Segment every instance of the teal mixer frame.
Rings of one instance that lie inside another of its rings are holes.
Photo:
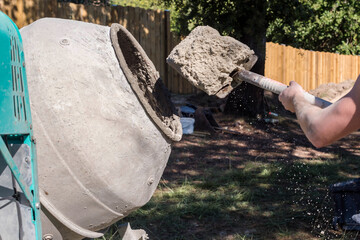
[[[38,188],[36,152],[35,147],[36,143],[33,136],[29,97],[26,77],[24,55],[21,36],[17,27],[5,14],[0,11],[0,223],[0,239],[17,239],[17,235],[21,239],[41,239],[40,202]]]

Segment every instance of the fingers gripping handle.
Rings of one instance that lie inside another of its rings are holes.
[[[325,108],[332,104],[332,103],[322,99],[314,96],[310,94],[307,92],[305,92],[304,95],[305,99],[312,104],[321,108]]]
[[[240,81],[244,81],[259,87],[266,90],[270,91],[274,93],[279,94],[288,87],[287,85],[255,73],[245,70],[241,70],[237,72],[232,76],[235,80]],[[312,104],[317,106],[321,108],[324,108],[330,105],[331,105],[331,103],[320,98],[314,96],[306,92],[304,94],[305,99]]]

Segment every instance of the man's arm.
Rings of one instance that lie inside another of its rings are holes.
[[[289,87],[282,92],[279,96],[279,99],[287,110],[295,112],[301,127],[307,137],[315,147],[321,147],[326,146],[360,128],[360,76],[359,76],[352,90],[345,96],[335,103],[324,109],[320,109],[320,108],[310,104],[304,99],[303,94],[304,90],[296,82],[291,82]]]

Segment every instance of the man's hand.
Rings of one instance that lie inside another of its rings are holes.
[[[295,111],[294,102],[294,98],[297,97],[303,97],[304,91],[302,87],[294,81],[291,81],[289,87],[283,91],[281,93],[279,96],[279,101],[282,103],[286,110],[288,110],[294,113]]]

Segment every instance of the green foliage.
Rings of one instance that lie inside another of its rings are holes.
[[[179,34],[185,36],[195,27],[201,25],[208,25],[218,30],[221,34],[233,36],[239,39],[241,39],[247,36],[254,36],[254,33],[257,33],[259,29],[264,29],[266,24],[264,16],[265,15],[266,7],[263,0],[159,0],[160,2],[173,9],[172,15],[172,30],[176,31]]]
[[[157,0],[110,0],[111,4],[117,5],[126,6],[138,7],[146,9],[165,9],[163,5]]]
[[[359,40],[357,34],[360,30],[360,5],[357,0],[257,0],[253,1],[249,0],[159,0],[160,2],[173,9],[172,14],[172,29],[181,35],[185,36],[195,27],[199,25],[209,25],[215,28],[225,35],[229,35],[241,40],[247,36],[254,36],[254,32],[267,28],[267,40],[270,41],[290,45],[299,48],[322,51],[335,52],[346,54],[360,54],[360,49]]]
[[[360,5],[357,0],[301,0],[297,1],[286,0],[282,1],[269,1],[267,13],[269,24],[267,31],[267,37],[268,41],[286,44],[301,48],[321,51],[336,52],[344,54],[360,54],[359,40],[357,35],[360,30]]]
[[[360,53],[360,47],[358,35],[360,31],[360,5],[357,0],[113,0],[112,3],[127,6],[136,6],[144,8],[151,8],[170,9],[172,13],[171,24],[172,30],[180,35],[185,36],[194,28],[199,25],[208,25],[214,27],[223,35],[229,35],[241,40],[249,36],[254,36],[257,32],[262,31],[267,28],[266,33],[267,41],[285,44],[304,49],[322,51],[359,55]]]

